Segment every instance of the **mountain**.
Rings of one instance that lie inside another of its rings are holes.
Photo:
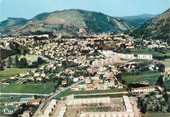
[[[123,21],[127,22],[127,23],[131,29],[132,28],[139,26],[152,19],[156,17],[157,16],[159,15],[145,14],[141,14],[143,15],[131,16],[120,17],[120,19],[125,20]]]
[[[170,38],[170,9],[169,9],[163,13],[159,15],[153,19],[147,22],[133,30],[130,31],[130,35],[135,37],[136,38],[143,37],[141,38],[148,39],[160,39],[169,40]]]
[[[27,21],[27,19],[21,18],[16,18],[8,17],[7,20],[5,20],[1,22],[0,23],[0,27],[6,26],[9,27],[20,25],[25,24]]]
[[[96,33],[111,32],[118,33],[126,30],[136,26],[137,25],[144,22],[142,21],[144,20],[136,21],[137,17],[129,17],[123,18],[113,17],[106,15],[102,13],[75,9],[71,9],[69,10],[57,11],[49,13],[43,13],[36,16],[29,20],[20,19],[14,18],[8,19],[0,23],[0,32],[4,35],[15,35],[26,34],[24,35],[46,32],[50,32],[58,34],[67,34],[72,35],[80,33]]]
[[[27,19],[21,18],[16,18],[8,17],[10,18],[6,18],[8,19],[1,22],[0,23],[0,30],[1,34],[3,32],[9,32],[12,30],[9,30],[15,28],[13,27],[24,25],[27,21]]]

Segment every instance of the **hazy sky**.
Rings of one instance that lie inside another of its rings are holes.
[[[169,8],[170,6],[170,0],[0,0],[0,22],[8,17],[21,17],[29,19],[40,13],[47,12],[56,11],[54,10],[73,9],[77,9],[75,8],[93,11],[101,12],[111,16],[126,16],[144,14],[158,14],[163,12]]]

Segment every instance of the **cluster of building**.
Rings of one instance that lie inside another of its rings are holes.
[[[68,116],[67,114],[73,107],[75,110],[79,110],[77,114],[80,117],[140,117],[140,114],[138,108],[137,110],[137,105],[135,104],[134,99],[130,99],[128,96],[124,96],[121,98],[115,98],[105,97],[87,98],[81,98],[77,99],[73,98],[72,99],[68,98],[66,101],[67,109],[65,115],[66,117]],[[70,115],[70,117],[74,116],[75,115]],[[77,105],[80,108],[76,108]],[[103,110],[102,112],[101,110],[102,108]],[[107,107],[108,109],[108,110],[106,109]],[[99,108],[100,110],[98,110]]]
[[[154,92],[158,91],[156,92],[161,92],[162,90],[162,88],[158,86],[147,86],[143,87],[133,88],[130,89],[132,94],[135,95],[137,95],[145,93],[146,94],[147,93]]]
[[[145,60],[153,60],[152,55],[146,54],[127,54],[114,52],[110,50],[103,50],[100,48],[103,43],[111,43],[116,42],[115,46],[120,46],[122,43],[125,44],[126,48],[134,48],[133,39],[127,37],[117,36],[106,36],[86,37],[82,39],[74,39],[76,38],[68,39],[41,39],[41,37],[49,38],[49,35],[39,35],[41,36],[31,35],[33,36],[19,38],[16,42],[22,45],[27,46],[29,50],[29,54],[34,55],[42,56],[46,57],[50,59],[47,63],[37,68],[32,70],[25,73],[21,73],[18,75],[12,77],[9,79],[21,79],[19,82],[23,83],[24,79],[34,82],[35,81],[43,82],[43,80],[56,79],[62,81],[59,89],[71,85],[69,89],[74,91],[89,90],[105,90],[113,88],[122,88],[125,86],[117,79],[116,75],[120,73],[120,69],[113,64],[118,63],[125,63],[130,60],[136,59]],[[67,117],[68,111],[69,109],[76,108],[75,106],[80,106],[80,109],[77,110],[79,117],[139,117],[140,115],[136,106],[132,100],[128,96],[124,96],[118,99],[113,99],[109,97],[86,98],[74,99],[74,98],[64,101],[64,105],[62,105],[57,114],[56,113],[57,117]],[[50,117],[54,114],[57,104],[56,100],[52,99],[46,106],[41,117]],[[142,93],[146,93],[159,90],[159,86],[147,86],[149,87],[131,88],[130,90],[133,95],[137,95]],[[98,108],[102,108],[109,107],[109,111],[104,112],[98,111],[87,111],[87,108],[93,107],[94,109]],[[42,99],[33,99],[26,102],[29,104],[38,105]],[[153,43],[145,41],[149,48],[151,43],[152,47],[150,48],[156,47]],[[165,43],[157,42],[156,44],[162,47],[167,44]],[[131,64],[127,66],[135,70],[135,65]],[[118,101],[122,107],[121,107],[114,101]],[[75,84],[80,81],[84,82],[80,84]],[[38,40],[33,39],[34,37],[38,37]],[[5,46],[8,46],[8,43],[5,43]],[[96,103],[98,107],[94,106]],[[104,106],[101,105],[104,104]]]
[[[143,40],[144,44],[144,46],[147,46],[149,48],[168,48],[168,46],[167,42],[165,42],[161,40]]]

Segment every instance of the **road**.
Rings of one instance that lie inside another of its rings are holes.
[[[42,96],[49,96],[49,94],[44,94],[32,93],[1,93],[0,91],[0,95],[24,95],[31,96],[35,95]]]
[[[42,114],[41,110],[46,106],[47,106],[48,102],[50,102],[51,99],[58,95],[62,92],[68,90],[71,86],[76,85],[77,85],[84,82],[86,80],[82,80],[80,81],[75,83],[70,86],[67,87],[62,90],[59,91],[54,93],[54,94],[49,97],[42,102],[34,114],[33,117],[39,117],[39,115],[43,115]]]

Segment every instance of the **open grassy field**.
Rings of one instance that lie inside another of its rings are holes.
[[[136,54],[152,54],[154,58],[155,57],[162,57],[166,55],[166,56],[170,57],[170,50],[169,52],[168,50],[166,54],[164,54],[154,51],[154,49],[133,49],[132,48],[131,53]]]
[[[133,49],[132,48],[131,53],[136,54],[152,54],[154,51],[154,53],[156,52],[151,49]]]
[[[121,73],[122,79],[126,81],[124,82],[127,84],[134,82],[141,81],[149,81],[150,86],[151,85],[155,85],[158,78],[161,74],[159,73],[161,72],[153,71],[152,72],[150,71],[148,72],[139,72],[138,74],[136,73]]]
[[[146,114],[141,116],[144,117],[170,117],[170,113],[156,112],[149,112]]]
[[[160,60],[159,62],[163,63],[166,67],[170,67],[170,59],[166,59],[164,60]]]
[[[23,69],[17,68],[5,68],[5,70],[1,71],[0,72],[0,78],[6,77],[10,77],[16,75],[20,73],[26,72],[32,69],[33,68],[23,68],[25,69],[21,68]]]
[[[168,80],[164,82],[164,86],[168,89],[170,89],[170,80]]]
[[[39,94],[44,93],[44,94],[46,93],[48,94],[54,91],[54,85],[56,84],[50,83],[46,83],[44,84],[12,84],[0,85],[0,92],[11,93],[41,93]]]

